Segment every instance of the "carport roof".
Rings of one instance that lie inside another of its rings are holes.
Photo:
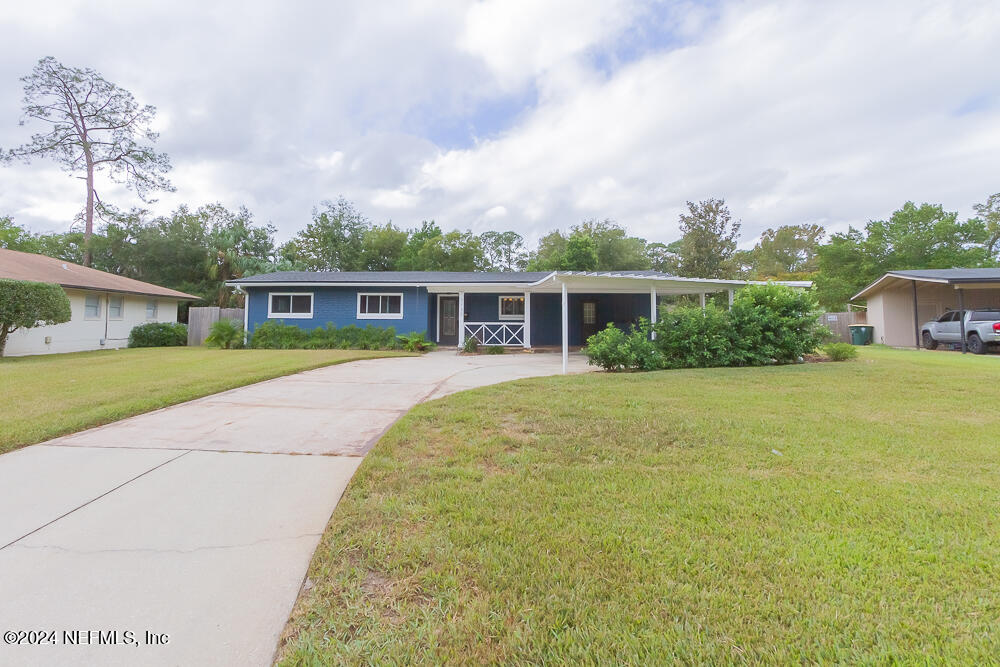
[[[1000,268],[954,268],[950,269],[933,269],[890,271],[855,295],[852,299],[866,298],[873,293],[891,286],[899,284],[903,281],[929,282],[933,283],[959,285],[968,287],[972,284],[979,284],[996,283],[1000,288]]]

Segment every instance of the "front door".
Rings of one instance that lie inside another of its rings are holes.
[[[581,315],[581,328],[582,340],[585,345],[587,339],[598,332],[597,315],[597,301],[583,301]]]
[[[439,303],[439,342],[443,345],[458,345],[458,296],[441,296]]]

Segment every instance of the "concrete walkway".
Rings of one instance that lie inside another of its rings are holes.
[[[36,646],[0,644],[0,664],[269,664],[317,543],[336,504],[363,457],[386,429],[416,403],[465,389],[525,377],[555,374],[562,370],[559,354],[464,356],[446,350],[421,357],[369,360],[323,368],[222,393],[0,455],[0,632],[46,633],[22,640],[57,644]],[[583,357],[571,356],[571,373],[588,370]]]

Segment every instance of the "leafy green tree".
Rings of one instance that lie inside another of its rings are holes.
[[[733,218],[724,200],[711,198],[698,203],[687,202],[688,213],[680,215],[679,227],[683,235],[679,247],[680,262],[679,267],[681,274],[686,277],[725,279],[734,277],[737,272],[734,260],[741,223]]]
[[[566,250],[567,238],[560,230],[555,230],[541,238],[535,251],[528,256],[527,269],[531,271],[553,271],[561,268]]]
[[[525,246],[523,236],[513,231],[488,231],[479,236],[483,254],[483,270],[500,271],[516,271],[524,268],[526,260]]]
[[[365,271],[364,234],[370,223],[356,208],[352,203],[342,197],[333,202],[323,202],[322,209],[314,211],[312,221],[294,239],[297,254],[296,259],[304,264],[310,271]]]
[[[364,261],[366,269],[372,271],[388,271],[395,270],[400,264],[407,247],[409,236],[408,232],[393,226],[390,221],[383,226],[373,225],[365,231],[363,239],[363,249]]]
[[[598,270],[599,264],[598,245],[592,236],[582,231],[574,231],[566,242],[566,249],[559,268],[566,271],[593,271]]]
[[[751,275],[757,278],[780,278],[795,274],[811,273],[818,269],[818,258],[817,251],[825,234],[825,230],[822,226],[814,224],[789,225],[767,230],[763,233],[756,247],[747,254],[749,261]]]
[[[907,203],[885,221],[869,221],[863,232],[852,227],[847,232],[833,235],[828,243],[818,249],[819,272],[816,278],[816,293],[821,305],[828,310],[842,310],[853,295],[888,271],[897,270],[985,266],[994,262],[987,251],[988,233],[985,223],[977,217],[960,223],[956,212],[945,212],[941,205]]]
[[[20,251],[37,253],[40,248],[40,244],[37,238],[22,226],[15,224],[13,220],[9,217],[0,217],[0,248]]]
[[[590,219],[572,228],[572,233],[585,234],[594,240],[598,259],[596,270],[604,271],[623,270],[641,270],[650,268],[650,260],[646,250],[646,240],[629,236],[625,228],[609,219],[600,220]]]
[[[421,221],[421,228],[408,230],[408,239],[396,266],[396,270],[413,271],[426,270],[421,257],[421,252],[425,245],[442,236],[443,232],[434,220],[428,221]]]
[[[677,240],[669,244],[665,244],[657,242],[649,243],[646,248],[646,252],[649,263],[651,269],[672,275],[678,275],[680,271],[680,249],[681,241]]]
[[[67,322],[71,319],[70,301],[64,291],[59,285],[37,282],[0,279],[0,357],[3,356],[7,340],[10,334],[19,329],[28,329],[44,325],[52,325]]]
[[[478,269],[482,266],[483,256],[479,238],[470,232],[453,231],[442,235],[431,237],[424,242],[418,253],[419,270],[440,271],[473,271]]]
[[[83,264],[91,266],[90,244],[94,229],[95,207],[100,201],[95,185],[95,173],[104,169],[112,180],[133,190],[145,202],[154,191],[174,189],[164,175],[171,168],[167,154],[155,152],[152,146],[159,136],[149,128],[156,112],[153,106],[140,106],[130,92],[105,79],[93,69],[66,67],[50,56],[38,61],[31,74],[21,79],[24,84],[24,121],[39,121],[46,124],[46,130],[32,135],[30,142],[3,154],[6,160],[17,158],[28,161],[36,157],[51,157],[67,171],[81,173],[87,185],[84,212]]]
[[[274,260],[274,247],[273,236],[276,230],[272,225],[255,226],[249,211],[244,207],[235,213],[228,211],[219,203],[200,208],[199,213],[206,219],[208,250],[207,267],[207,277],[217,284],[216,303],[221,307],[242,302],[242,297],[234,298],[233,289],[224,282],[248,275],[266,273]]]
[[[987,235],[986,242],[986,253],[991,258],[996,258],[998,249],[997,245],[1000,240],[1000,193],[995,193],[989,197],[983,204],[975,204],[973,208],[981,218],[982,222],[984,223]]]

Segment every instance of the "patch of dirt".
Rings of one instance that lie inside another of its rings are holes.
[[[824,355],[814,354],[805,354],[803,358],[804,363],[817,363],[828,362],[832,361],[830,358]]]
[[[386,596],[392,590],[393,582],[382,574],[369,570],[361,584],[360,587],[367,595],[375,595]]]

